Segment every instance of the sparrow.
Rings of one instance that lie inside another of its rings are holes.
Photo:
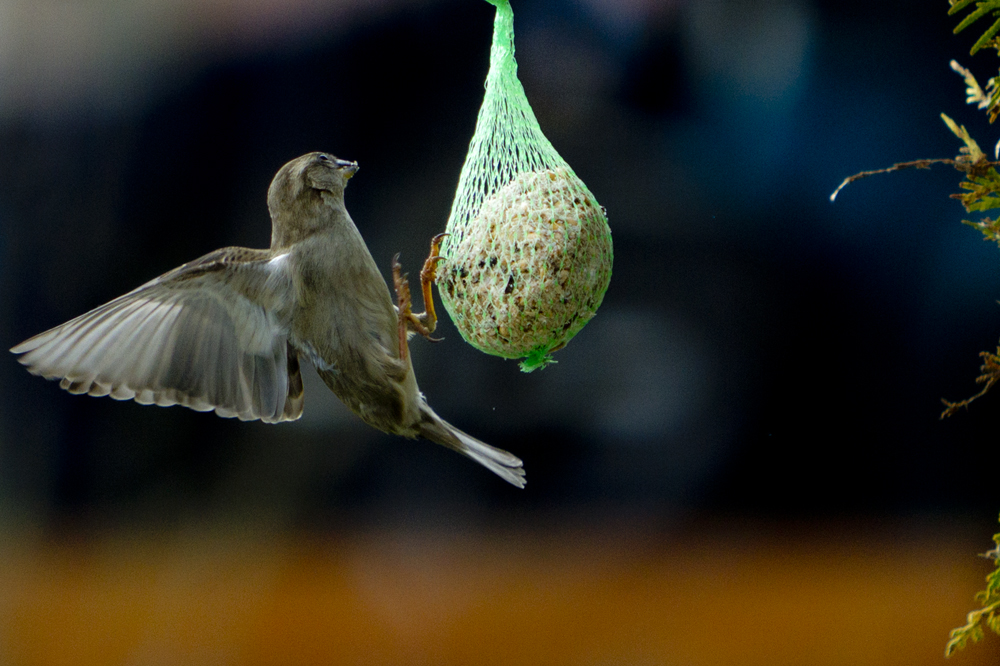
[[[524,487],[523,462],[512,454],[482,442],[446,422],[432,410],[417,385],[407,341],[415,332],[429,338],[437,322],[431,292],[442,234],[434,238],[420,276],[425,312],[412,313],[409,285],[396,256],[391,264],[397,304],[344,203],[344,191],[358,164],[315,151],[288,162],[277,173],[269,187],[267,202],[272,224],[271,246],[267,250],[232,247],[219,249],[157,277],[121,297],[11,348],[31,374],[60,380],[60,387],[70,392],[164,406],[179,405],[228,417],[274,423],[298,419],[302,415],[304,392],[299,360],[308,359],[327,386],[364,422],[384,432],[408,438],[425,438],[469,457],[515,486]]]

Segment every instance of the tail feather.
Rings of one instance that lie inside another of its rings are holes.
[[[425,413],[425,419],[420,425],[420,436],[449,448],[474,460],[513,485],[523,489],[525,483],[525,472],[522,466],[522,461],[511,453],[489,445],[456,428],[439,417],[428,406]]]

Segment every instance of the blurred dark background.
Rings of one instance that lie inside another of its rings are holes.
[[[938,117],[947,111],[990,148],[996,131],[963,102],[964,82],[947,67],[953,56],[987,78],[994,56],[966,57],[973,35],[954,37],[941,3],[614,2],[531,2],[515,8],[519,73],[544,131],[608,209],[616,250],[615,276],[599,315],[546,371],[533,374],[467,347],[446,321],[443,345],[414,344],[419,382],[439,413],[524,459],[531,484],[518,494],[455,455],[368,431],[312,381],[303,422],[273,427],[222,420],[210,415],[74,397],[24,372],[11,357],[0,368],[0,498],[17,522],[136,517],[167,520],[209,507],[279,514],[290,524],[369,520],[374,514],[461,512],[492,515],[606,509],[669,515],[692,510],[750,511],[781,516],[929,511],[995,511],[1000,501],[989,479],[1000,462],[993,395],[953,419],[939,423],[940,400],[974,394],[979,351],[993,348],[1000,331],[998,251],[961,223],[957,171],[903,172],[856,183],[832,205],[827,196],[846,175],[904,160],[955,155],[959,146]],[[203,4],[150,1],[130,9],[93,2],[78,16],[13,4],[0,105],[0,211],[3,239],[0,335],[8,347],[108,300],[185,261],[225,245],[267,246],[270,230],[264,199],[271,176],[286,160],[311,150],[329,150],[362,164],[348,192],[348,206],[381,266],[398,250],[415,271],[430,236],[443,228],[482,94],[494,8],[472,0],[379,3]]]
[[[989,153],[998,136],[981,111],[965,106],[964,83],[947,65],[953,57],[985,79],[997,72],[994,54],[967,55],[980,29],[954,36],[946,2],[514,0],[518,72],[544,132],[607,209],[615,243],[615,273],[600,313],[545,371],[523,375],[514,362],[486,356],[466,345],[445,317],[442,344],[412,343],[420,387],[442,417],[525,460],[528,488],[519,492],[465,459],[432,444],[395,439],[365,427],[308,371],[305,416],[297,423],[274,426],[71,395],[24,371],[11,355],[0,366],[0,528],[13,536],[109,532],[169,534],[195,524],[225,533],[347,535],[394,526],[447,530],[574,525],[588,531],[635,523],[658,540],[716,516],[790,526],[828,522],[969,521],[986,551],[998,511],[998,395],[987,396],[953,418],[940,422],[941,401],[974,394],[981,350],[993,350],[1000,335],[1000,252],[960,221],[968,216],[954,199],[961,175],[945,166],[880,176],[850,185],[832,205],[828,195],[849,174],[906,160],[955,156],[960,145],[938,117],[943,111],[965,125]],[[283,162],[311,150],[327,150],[362,165],[347,192],[347,205],[385,274],[395,251],[415,273],[431,236],[443,229],[483,92],[493,17],[491,5],[471,0],[294,1],[152,0],[129,2],[0,1],[0,342],[7,347],[95,307],[188,260],[225,245],[268,246],[266,187]]]

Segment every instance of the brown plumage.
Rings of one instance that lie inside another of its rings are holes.
[[[461,432],[437,416],[419,392],[402,331],[421,330],[426,319],[410,313],[408,301],[399,312],[393,305],[389,290],[344,204],[344,188],[358,165],[321,153],[310,153],[283,165],[271,183],[267,199],[272,221],[272,241],[269,250],[226,247],[179,267],[102,306],[11,348],[31,373],[60,381],[60,386],[71,392],[165,406],[177,404],[223,416],[272,423],[300,418],[303,406],[303,388],[298,357],[308,358],[329,388],[365,422],[380,430],[409,438],[424,437],[472,458],[512,484],[524,487],[524,471],[518,458]]]

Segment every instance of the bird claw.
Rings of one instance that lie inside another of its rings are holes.
[[[444,237],[451,235],[445,231],[434,236],[431,240],[430,250],[429,255],[425,261],[420,274],[422,286],[425,287],[425,295],[429,294],[429,285],[436,281],[436,271],[437,263],[444,258],[439,255],[440,247]]]

